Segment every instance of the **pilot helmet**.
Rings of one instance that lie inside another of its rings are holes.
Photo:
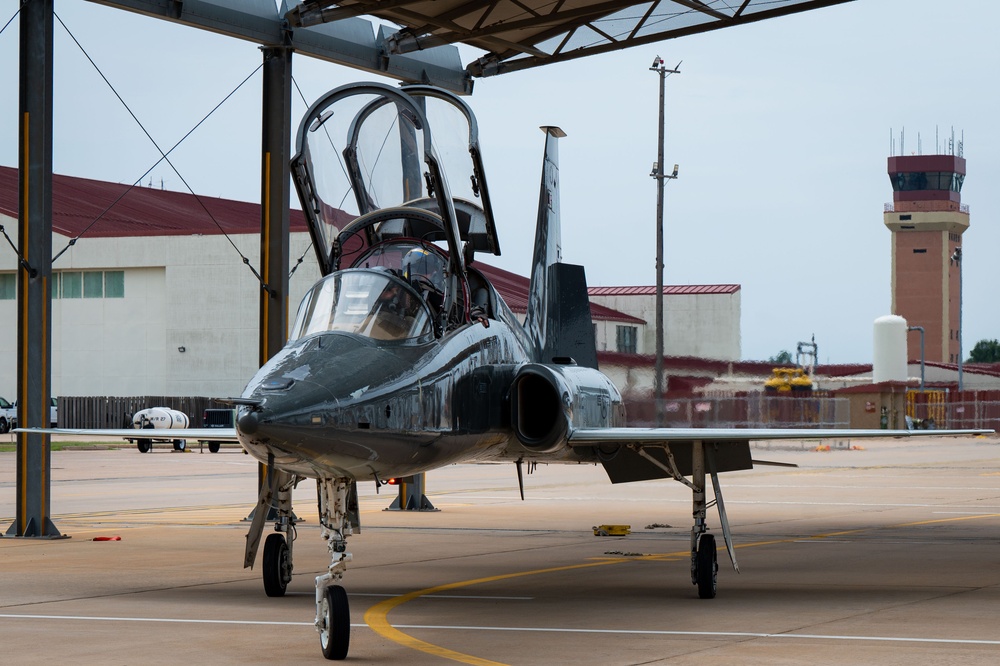
[[[444,292],[443,262],[440,257],[424,248],[414,248],[405,255],[402,262],[403,276],[407,281],[419,287],[415,281],[423,278],[439,291]]]

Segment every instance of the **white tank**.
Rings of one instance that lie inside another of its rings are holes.
[[[895,315],[886,315],[875,320],[873,337],[874,343],[873,366],[873,382],[878,383],[890,381],[906,382],[907,378],[907,322],[903,317]]]
[[[133,416],[133,426],[138,429],[151,427],[155,429],[161,429],[188,428],[189,424],[189,419],[187,415],[179,411],[164,407],[152,407],[136,412]]]

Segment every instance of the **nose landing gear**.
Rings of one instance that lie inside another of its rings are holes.
[[[353,557],[346,551],[347,537],[353,534],[354,526],[359,528],[356,482],[346,478],[336,479],[317,479],[321,535],[327,542],[331,562],[327,573],[316,578],[316,597],[317,611],[315,625],[320,635],[320,645],[325,658],[333,660],[344,660],[348,653],[350,638],[350,618],[348,597],[343,587],[338,584],[346,570],[346,565]]]

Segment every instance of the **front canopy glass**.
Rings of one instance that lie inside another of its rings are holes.
[[[351,333],[378,340],[401,341],[429,338],[433,332],[429,308],[419,293],[390,271],[369,269],[350,269],[332,274],[315,285],[302,299],[289,340],[295,340],[318,333],[333,331]]]

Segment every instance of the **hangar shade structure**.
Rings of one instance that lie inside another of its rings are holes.
[[[401,27],[386,40],[389,53],[404,54],[448,44],[461,43],[484,50],[486,55],[466,65],[466,71],[472,76],[486,76],[533,67],[779,16],[842,3],[850,0],[661,0],[641,2],[597,0],[354,0],[331,2],[324,0],[307,0],[286,15],[292,25],[308,25],[361,15],[369,15]]]
[[[298,53],[406,81],[436,84],[457,92],[471,93],[472,77],[482,77],[529,68],[844,3],[852,0],[658,0],[639,2],[624,0],[369,0],[282,2],[279,9],[274,0],[91,0],[105,4],[268,45],[286,45]],[[461,43],[482,50],[484,55],[463,65],[452,45]]]

